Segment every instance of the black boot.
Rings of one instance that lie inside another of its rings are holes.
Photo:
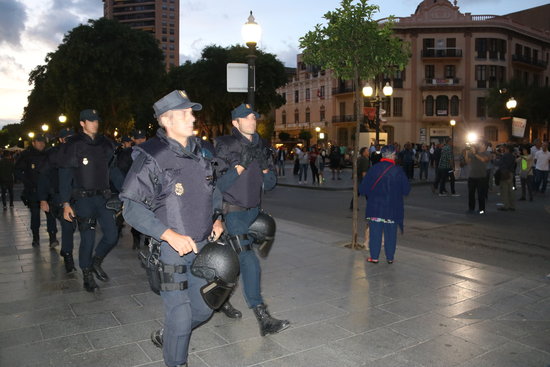
[[[49,243],[50,249],[52,249],[59,245],[59,243],[56,237],[56,233],[49,232]]]
[[[83,276],[83,285],[87,292],[93,292],[97,289],[100,289],[95,281],[92,270],[92,268],[84,268],[83,270],[82,268]]]
[[[62,251],[60,253],[64,260],[64,264],[66,271],[66,273],[71,273],[76,270],[72,253],[66,253]]]
[[[227,317],[232,318],[242,318],[242,314],[240,310],[235,309],[230,303],[228,299],[220,308],[219,311],[224,313]]]
[[[95,274],[98,279],[105,282],[110,278],[108,276],[102,268],[101,265],[104,258],[99,256],[94,256],[93,259],[92,266],[92,270]]]
[[[261,336],[265,336],[267,334],[272,334],[277,333],[289,327],[291,323],[287,320],[279,320],[274,318],[268,313],[266,304],[261,304],[256,306],[253,310],[259,323]]]
[[[40,245],[40,241],[38,232],[33,232],[33,236],[32,245],[34,247],[38,247]]]
[[[151,333],[151,337],[150,337],[153,344],[157,347],[162,349],[163,343],[163,329],[159,329],[159,330],[154,331]]]

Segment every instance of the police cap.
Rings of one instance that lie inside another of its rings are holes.
[[[175,110],[191,108],[195,111],[198,111],[202,109],[202,105],[195,102],[191,102],[187,95],[185,91],[181,90],[175,90],[170,93],[166,95],[156,102],[153,106],[155,113],[155,117],[159,117],[164,113],[170,110]]]
[[[238,118],[244,118],[248,116],[250,114],[254,114],[256,118],[259,118],[259,114],[253,110],[251,105],[249,104],[242,104],[232,110],[231,114],[232,120],[236,120]]]

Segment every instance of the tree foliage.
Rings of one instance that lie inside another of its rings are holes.
[[[78,126],[79,111],[88,108],[96,108],[102,118],[102,128],[110,132],[117,126],[123,133],[135,125],[143,129],[153,118],[152,105],[164,89],[166,77],[162,52],[153,36],[149,33],[139,30],[135,30],[114,20],[102,18],[77,27],[67,33],[56,51],[47,55],[44,65],[37,66],[30,74],[29,83],[34,85],[24,112],[22,123],[30,130],[47,121],[57,121],[58,114],[65,113],[71,125]]]
[[[192,99],[203,104],[203,109],[198,115],[198,121],[201,128],[207,131],[210,136],[219,135],[227,133],[231,125],[230,111],[240,104],[246,101],[246,93],[228,93],[226,83],[227,63],[246,63],[246,57],[249,53],[249,49],[238,45],[227,47],[212,45],[204,49],[199,60],[195,62],[188,61],[184,64],[171,70],[168,76],[168,83],[169,89],[185,89]],[[284,102],[281,96],[276,93],[276,89],[280,87],[286,83],[286,76],[284,66],[274,55],[257,50],[256,69],[256,80],[255,109],[263,115],[268,113],[272,110],[281,106]],[[272,126],[266,126],[262,135],[268,139],[273,130]],[[274,121],[268,122],[272,125]]]

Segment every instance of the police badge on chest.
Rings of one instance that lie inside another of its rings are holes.
[[[182,183],[176,183],[175,186],[175,194],[179,196],[180,196],[184,194],[184,188]]]

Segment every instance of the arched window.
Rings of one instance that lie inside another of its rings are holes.
[[[325,119],[325,108],[326,107],[322,106],[320,108],[320,116],[319,120],[322,122],[325,121],[326,117]]]
[[[451,116],[458,116],[459,114],[459,100],[458,96],[454,95],[456,96],[452,96],[450,102],[450,112]]]
[[[449,110],[448,112],[449,106],[449,99],[447,96],[441,95],[436,97],[436,116],[448,116],[449,114]]]
[[[295,109],[294,114],[294,123],[299,123],[299,110],[297,109]]]
[[[498,141],[498,128],[494,126],[486,126],[484,129],[484,139],[488,141]]]
[[[310,110],[310,108],[308,107],[306,108],[305,117],[305,122],[307,123],[311,122],[310,115],[311,115]]]
[[[425,102],[425,115],[428,116],[433,116],[434,114],[434,100],[432,96],[430,95],[431,96],[427,96]]]
[[[286,124],[286,111],[283,110],[282,113],[282,124]]]

